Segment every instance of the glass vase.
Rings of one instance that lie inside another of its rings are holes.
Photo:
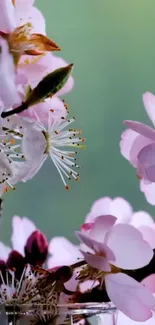
[[[103,320],[105,323],[110,320],[110,324],[114,325],[115,321],[116,308],[110,303],[77,303],[75,304],[67,304],[55,306],[51,305],[33,305],[21,305],[23,304],[17,305],[9,304],[0,306],[0,325],[65,325],[70,325],[78,323],[79,325],[84,324],[101,324]]]

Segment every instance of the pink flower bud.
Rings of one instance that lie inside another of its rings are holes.
[[[45,261],[47,257],[48,251],[48,242],[44,234],[38,230],[35,230],[28,239],[25,246],[25,258],[26,262],[32,265],[37,265],[41,266]]]
[[[18,252],[15,250],[13,250],[9,255],[7,261],[6,266],[7,264],[7,268],[11,269],[15,269],[15,273],[17,278],[20,279],[22,273],[25,266],[25,260],[23,256]]]

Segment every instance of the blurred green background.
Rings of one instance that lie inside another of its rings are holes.
[[[139,190],[139,183],[136,177],[136,172],[120,154],[119,143],[123,127],[122,120],[127,119],[132,119],[149,122],[142,103],[142,94],[148,90],[155,93],[155,0],[149,0],[95,0],[36,0],[36,4],[45,15],[47,23],[47,34],[52,37],[63,49],[60,55],[69,62],[75,62],[74,76],[75,80],[75,89],[65,97],[70,107],[71,112],[77,119],[76,124],[78,128],[82,128],[87,139],[87,150],[79,152],[79,160],[81,167],[81,178],[79,182],[71,182],[71,191],[66,191],[53,164],[48,160],[35,178],[25,184],[18,185],[15,192],[10,191],[5,197],[1,236],[2,240],[9,242],[11,231],[11,218],[14,214],[30,217],[43,232],[50,238],[57,235],[63,235],[74,241],[74,230],[79,228],[94,201],[101,196],[122,196],[131,202],[135,210],[143,209],[155,216],[155,208],[150,206],[146,201],[143,195]]]

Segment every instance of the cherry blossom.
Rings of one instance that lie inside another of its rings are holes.
[[[124,157],[130,162],[137,171],[137,175],[140,180],[140,188],[142,192],[144,192],[145,196],[149,203],[155,204],[154,194],[155,182],[154,172],[155,170],[155,158],[154,160],[155,154],[155,130],[152,128],[142,123],[134,121],[126,121],[124,122],[128,129],[122,133],[122,138],[120,144],[121,152]],[[148,92],[143,95],[143,100],[145,108],[153,124],[155,121],[154,114],[155,100],[155,96]]]
[[[80,144],[84,142],[84,138],[79,137],[77,136],[81,134],[81,130],[73,129],[69,129],[65,130],[73,121],[74,123],[75,118],[67,119],[63,116],[59,117],[55,111],[51,110],[48,114],[48,124],[46,127],[42,122],[36,112],[36,117],[39,121],[35,124],[30,124],[30,126],[25,128],[23,131],[22,150],[25,158],[30,164],[32,161],[32,169],[30,169],[30,173],[25,177],[25,181],[31,178],[36,174],[43,164],[47,158],[49,156],[57,169],[64,184],[66,189],[69,189],[69,185],[67,184],[65,178],[70,181],[71,177],[77,181],[79,178],[79,173],[73,170],[73,168],[79,169],[79,165],[76,164],[76,160],[75,156],[78,152],[71,150],[63,150],[62,147],[77,148],[84,148],[86,147]]]
[[[95,279],[100,279],[101,283],[105,282],[105,286],[109,297],[118,309],[134,320],[143,321],[152,316],[151,310],[154,305],[154,300],[149,291],[139,283],[120,271],[124,269],[137,269],[148,264],[151,259],[152,259],[153,253],[149,245],[143,238],[141,234],[137,229],[130,225],[122,224],[116,224],[116,217],[110,215],[96,218],[92,228],[86,232],[81,231],[76,233],[81,242],[89,248],[81,251],[86,261],[90,267],[91,277]],[[85,281],[85,270],[82,270],[83,278]]]

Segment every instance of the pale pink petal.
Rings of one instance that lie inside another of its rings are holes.
[[[41,76],[45,73],[46,69],[46,66],[39,64],[38,60],[36,63],[36,58],[31,59],[31,56],[27,56],[23,55],[20,60],[18,71],[20,71],[20,73],[25,75],[27,77],[28,81],[27,83],[31,85],[32,85],[34,81],[35,85],[38,84],[39,80],[39,76]]]
[[[152,228],[147,226],[141,226],[139,229],[140,232],[142,233],[144,240],[148,242],[152,249],[154,249],[155,247],[155,229]]]
[[[137,156],[141,149],[146,145],[153,142],[149,139],[145,137],[130,129],[126,129],[122,134],[120,144],[121,154],[135,167],[137,167]]]
[[[114,216],[110,215],[105,215],[96,218],[92,228],[91,229],[89,233],[89,236],[95,240],[103,243],[105,239],[107,233],[112,226],[113,226],[117,219]]]
[[[57,57],[52,54],[48,52],[37,61],[37,64],[42,65],[45,67],[46,65],[46,68],[42,74],[38,73],[35,78],[36,79],[29,80],[29,82],[32,87],[32,88],[36,86],[41,79],[49,73],[50,73],[59,68],[67,66],[68,64],[66,61],[59,57]],[[58,92],[57,91],[57,96],[63,95],[68,92],[73,88],[74,82],[73,78],[74,77],[70,76],[67,82],[63,88]]]
[[[54,96],[54,97],[42,103],[40,103],[31,107],[19,115],[26,117],[27,117],[36,121],[39,119],[41,123],[45,125],[46,127],[48,124],[49,114],[51,114],[52,118],[66,117],[67,112],[64,106],[64,104],[58,97]]]
[[[138,133],[130,129],[125,130],[121,135],[120,148],[120,150],[122,155],[129,161],[130,161],[130,153],[133,145],[137,137],[139,136]]]
[[[27,160],[37,160],[39,161],[43,156],[44,158],[45,147],[46,149],[46,144],[44,136],[41,132],[32,127],[33,128],[29,127],[24,130],[24,132],[22,144],[22,150],[24,155]]]
[[[136,321],[144,321],[148,319],[153,315],[151,311],[155,305],[155,301],[153,296],[148,289],[127,275],[122,273],[114,274],[106,275],[105,278],[106,289],[109,297],[114,304],[115,304],[117,308],[127,316]]]
[[[138,162],[139,164],[139,160],[138,156],[141,150],[143,150],[143,148],[146,148],[144,147],[150,144],[154,142],[153,141],[141,135],[138,135],[134,142],[130,152],[130,161],[133,166],[137,168]]]
[[[152,128],[142,123],[135,121],[126,120],[125,122],[124,120],[124,124],[131,129],[136,132],[152,140],[153,141],[155,141],[155,130]]]
[[[16,13],[16,17],[17,25],[20,26],[21,26],[29,22],[30,23],[32,24],[32,33],[38,33],[45,34],[46,32],[45,20],[42,13],[35,7],[31,7],[30,10],[24,10],[21,8],[17,8]]]
[[[86,216],[85,221],[85,222],[89,222],[93,220],[97,217],[103,215],[110,214],[110,207],[112,200],[110,197],[105,197],[101,198],[95,201],[91,208],[90,213]]]
[[[6,32],[10,32],[11,31],[16,27],[15,10],[14,6],[13,5],[11,0],[0,0],[0,31]]]
[[[17,11],[25,11],[23,12],[30,10],[35,1],[36,0],[15,0],[15,7]]]
[[[139,153],[137,157],[138,159],[138,167],[140,171],[141,172],[137,174],[142,178],[148,179],[151,182],[155,182],[155,143],[151,143],[153,144],[149,144],[142,149]]]
[[[0,260],[2,260],[6,262],[9,254],[11,251],[10,247],[7,246],[1,242],[0,243]]]
[[[1,38],[0,39],[0,49],[1,47],[0,56],[0,97],[2,100],[4,104],[5,108],[8,108],[21,101],[17,91],[16,82],[15,84],[16,79],[15,72],[15,68],[12,55],[10,54],[8,46],[7,41]]]
[[[140,189],[143,193],[144,192],[146,199],[151,205],[155,205],[155,183],[146,183],[145,180],[141,180],[140,185]]]
[[[93,220],[98,216],[110,214],[116,217],[118,222],[128,222],[132,213],[132,208],[130,204],[124,199],[120,197],[115,197],[117,198],[112,199],[108,197],[104,197],[94,202],[89,214],[87,215],[86,220],[88,222]]]
[[[66,265],[70,265],[74,263],[78,262],[79,259],[83,257],[79,250],[79,246],[73,244],[68,240],[64,237],[54,237],[49,243],[49,252],[51,255],[48,260],[48,268],[53,268],[51,267]]]
[[[90,266],[99,270],[101,270],[105,272],[109,272],[111,271],[111,267],[109,263],[107,258],[102,256],[92,255],[94,254],[87,253],[81,250],[81,252],[83,255],[85,260]]]
[[[35,224],[26,217],[21,218],[17,216],[14,216],[12,220],[12,235],[11,239],[12,245],[14,250],[16,250],[23,255],[24,255],[24,247],[28,238],[36,229],[36,228]]]
[[[82,242],[83,243],[94,251],[97,255],[106,256],[107,259],[113,261],[115,261],[115,257],[112,251],[106,244],[99,242],[98,242],[93,239],[92,239],[87,235],[82,232],[76,232],[76,235]]]
[[[143,225],[150,226],[154,225],[154,221],[153,219],[147,212],[143,211],[140,211],[133,213],[130,221],[130,224],[137,228],[141,227],[139,226],[145,226]]]
[[[153,251],[148,243],[144,241],[141,233],[137,229],[130,225],[118,224],[110,229],[108,236],[107,243],[107,244],[111,249],[113,252],[116,258],[116,260],[113,264],[121,268],[126,269],[135,269],[140,268],[148,264],[152,258],[153,256]]]
[[[120,197],[117,197],[112,200],[110,208],[110,214],[116,217],[117,218],[117,222],[125,223],[129,222],[133,211],[132,207],[125,199]]]
[[[154,325],[155,321],[155,317],[154,315],[146,321],[142,322],[137,321],[139,322],[137,322],[128,317],[119,311],[117,313],[117,320],[115,324],[120,325],[140,325],[138,324],[145,325]]]
[[[147,277],[143,280],[142,281],[141,283],[147,287],[152,293],[155,293],[155,274],[151,274],[151,275]]]
[[[155,127],[155,95],[151,94],[153,93],[147,92],[143,94],[143,102],[148,115],[149,116],[151,120]]]

